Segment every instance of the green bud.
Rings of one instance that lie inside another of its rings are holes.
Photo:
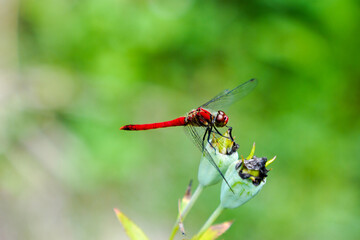
[[[225,177],[232,188],[234,192],[231,191],[225,182],[222,183],[220,201],[221,199],[221,206],[224,208],[235,208],[240,206],[248,201],[256,195],[262,188],[265,184],[268,170],[265,168],[274,161],[276,157],[268,161],[267,158],[258,158],[254,155],[253,158],[248,160],[241,159],[241,160],[232,163],[225,174]]]
[[[211,146],[209,142],[205,147],[219,168],[222,173],[223,173],[228,169],[229,165],[238,159],[238,153],[236,152],[237,148],[237,144],[233,140],[219,136],[217,139],[214,135],[211,141]],[[222,178],[216,169],[209,161],[204,154],[200,161],[198,176],[199,183],[204,186],[212,185],[218,183]],[[223,135],[226,137],[230,137],[228,131]]]

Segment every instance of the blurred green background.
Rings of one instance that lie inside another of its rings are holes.
[[[260,81],[256,89],[241,101],[233,105],[227,113],[237,141],[240,145],[239,153],[247,156],[254,141],[257,156],[278,157],[261,193],[242,207],[224,212],[217,222],[234,219],[234,223],[223,239],[360,239],[360,223],[360,126],[359,115],[360,93],[360,3],[354,0],[282,1],[148,0],[90,0],[74,1],[4,0],[0,9],[0,81],[0,239],[127,239],[112,210],[116,206],[138,224],[151,239],[167,239],[177,213],[177,201],[183,194],[190,179],[196,181],[200,153],[179,127],[143,132],[122,132],[117,129],[124,124],[169,120],[182,115],[205,102],[225,88],[232,88],[253,77]],[[218,204],[220,185],[205,190],[184,223],[189,236],[195,234]]]

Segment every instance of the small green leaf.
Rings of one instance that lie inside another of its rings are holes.
[[[223,223],[215,225],[214,225],[210,227],[199,237],[195,236],[192,240],[215,240],[228,230],[232,224],[232,221],[228,221]]]
[[[118,209],[114,208],[114,210],[116,214],[118,219],[123,226],[127,234],[131,240],[149,240],[148,238],[138,226],[136,225],[120,211]]]
[[[249,155],[246,159],[248,160],[253,158],[255,151],[255,143],[254,141],[250,154]]]

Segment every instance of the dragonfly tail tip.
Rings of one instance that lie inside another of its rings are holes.
[[[129,130],[131,129],[127,126],[129,125],[125,125],[125,126],[120,127],[120,130]]]

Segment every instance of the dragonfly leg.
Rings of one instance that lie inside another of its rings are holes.
[[[205,139],[207,134],[209,134],[210,136],[209,129],[210,128],[207,128],[204,134],[202,141],[202,151],[204,151],[205,147]]]
[[[232,135],[232,127],[228,127],[228,131],[230,138],[230,139],[233,143],[233,145],[230,151],[230,155],[232,152],[236,152],[239,148],[240,147],[239,144],[237,144],[234,140],[233,136]]]
[[[212,144],[210,140],[211,134],[213,132],[212,129],[214,127],[210,127],[206,130],[208,130],[208,139],[207,140],[210,145],[215,151],[216,154],[216,149]]]
[[[229,137],[222,135],[216,127],[212,127],[215,129],[216,133],[225,138],[229,139],[233,141],[232,137]],[[230,128],[230,133],[232,129],[233,128]]]
[[[226,126],[228,127],[228,131],[230,138],[230,140],[234,142],[234,139],[232,135],[232,129],[233,131],[232,127],[230,127]]]

